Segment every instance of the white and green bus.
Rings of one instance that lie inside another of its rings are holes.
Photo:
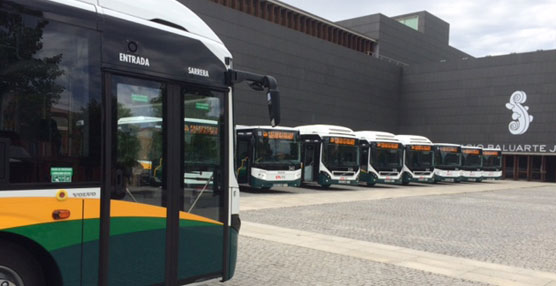
[[[461,150],[461,146],[456,144],[440,143],[436,143],[434,146],[434,176],[435,182],[460,182],[461,178],[462,156]]]
[[[483,165],[483,152],[482,148],[478,147],[466,146],[462,146],[461,149],[462,154],[461,181],[468,181],[481,182],[483,173],[482,171]]]
[[[394,134],[386,132],[368,131],[359,131],[355,132],[360,141],[360,163],[361,171],[359,181],[371,186],[377,183],[398,184],[402,184],[403,155],[404,151],[403,146],[400,141],[396,138]]]
[[[404,146],[404,165],[402,171],[403,172],[402,179],[402,184],[406,185],[412,182],[434,183],[434,155],[433,148],[434,144],[426,137],[414,135],[396,135],[396,137]]]
[[[482,170],[482,176],[483,180],[502,180],[502,150],[495,148],[484,148],[482,154],[483,163]]]
[[[180,285],[210,279],[228,280],[234,275],[236,261],[239,229],[239,188],[234,172],[233,87],[245,80],[257,90],[266,90],[272,125],[279,124],[279,95],[274,77],[233,70],[231,55],[218,36],[195,14],[177,1],[169,0],[2,0],[0,4],[0,217],[0,285],[16,286],[101,285]]]
[[[303,184],[316,183],[325,188],[333,184],[358,185],[358,181],[360,170],[359,160],[360,156],[359,140],[355,134],[351,129],[345,127],[330,125],[307,125],[295,127],[300,133],[302,144],[302,161],[303,165],[302,180]]]
[[[237,139],[236,164],[236,172],[239,184],[247,186],[256,189],[268,190],[273,187],[298,187],[301,183],[301,144],[299,136],[299,131],[293,128],[283,127],[259,126],[244,126],[238,125],[236,128]]]

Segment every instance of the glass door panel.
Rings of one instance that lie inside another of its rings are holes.
[[[162,83],[113,75],[111,85],[113,98],[116,102],[114,108],[113,136],[114,140],[113,153],[114,187],[112,193],[110,231],[110,266],[109,277],[110,285],[148,285],[164,282],[166,227],[166,216],[163,168],[163,148],[165,140],[164,100],[166,96],[166,85]]]
[[[184,135],[184,159],[182,209],[180,216],[180,238],[179,277],[183,279],[203,275],[217,274],[222,272],[223,242],[223,222],[227,219],[224,210],[224,193],[226,189],[224,172],[225,138],[224,134],[225,118],[224,94],[220,92],[192,89],[184,89],[183,96],[184,120],[183,125]]]

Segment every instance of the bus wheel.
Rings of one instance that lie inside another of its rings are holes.
[[[374,182],[370,183],[372,182],[367,182],[367,186],[371,187],[375,185],[377,183]]]
[[[42,270],[40,265],[27,250],[20,246],[6,241],[0,241],[0,285],[19,286],[23,285],[28,286],[35,286],[46,285],[42,274]]]

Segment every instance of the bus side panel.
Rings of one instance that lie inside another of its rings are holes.
[[[81,270],[79,266],[81,258],[82,226],[82,206],[83,204],[81,199],[57,199],[54,197],[31,198],[6,198],[0,199],[2,207],[0,211],[0,230],[25,237],[33,241],[45,249],[52,257],[56,263],[62,277],[64,285],[79,285]],[[71,212],[69,218],[57,220],[53,218],[53,213],[58,210],[63,210]]]
[[[166,228],[166,208],[125,201],[112,200],[111,204],[110,269],[109,284],[114,286],[133,285],[150,285],[164,282],[164,256]],[[180,239],[184,240],[180,245],[179,279],[184,281],[196,277],[218,274],[222,272],[222,256],[223,224],[198,216],[180,212]],[[99,242],[99,200],[85,200],[84,240],[83,247],[83,285],[97,285]]]

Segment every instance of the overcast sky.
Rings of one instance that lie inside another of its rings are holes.
[[[410,0],[380,0],[281,0],[284,2],[329,20],[336,21],[377,13],[381,13],[387,16],[395,16],[425,10],[437,16],[450,24],[450,45],[476,57],[533,51],[541,49],[545,50],[556,49],[556,0],[450,0],[446,1],[422,0],[418,1]]]

